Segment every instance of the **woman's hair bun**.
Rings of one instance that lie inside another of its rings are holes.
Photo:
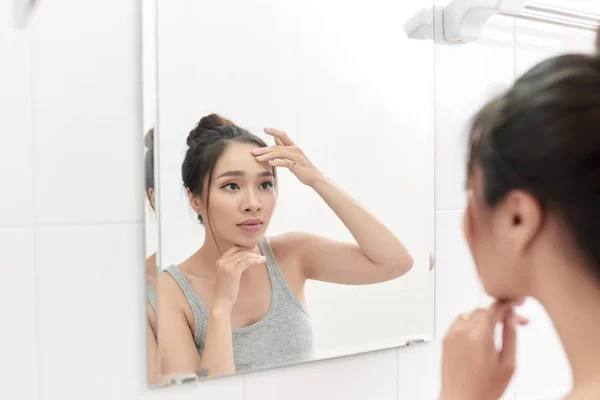
[[[189,134],[187,140],[187,145],[190,147],[195,143],[201,139],[204,135],[210,132],[214,133],[214,131],[223,126],[235,126],[235,124],[231,121],[218,115],[213,113],[202,118],[201,119],[193,130]]]

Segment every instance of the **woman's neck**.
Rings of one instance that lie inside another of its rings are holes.
[[[597,337],[600,330],[600,284],[588,274],[583,263],[575,261],[556,258],[552,261],[548,260],[544,266],[546,279],[539,280],[534,295],[546,309],[554,324],[565,349],[573,374],[573,395],[580,390],[588,390],[595,385],[600,390],[600,386],[594,382],[600,382],[600,342]],[[600,396],[600,391],[595,393]]]
[[[219,241],[218,245],[212,237],[207,236],[202,246],[197,252],[188,259],[189,265],[193,270],[194,273],[201,275],[206,275],[211,276],[215,274],[216,264],[218,260],[222,257],[222,254],[226,253],[235,244],[223,241]],[[256,245],[256,250],[258,250],[260,246]]]

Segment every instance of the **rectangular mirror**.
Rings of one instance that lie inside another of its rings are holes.
[[[366,3],[326,0],[282,1],[278,0],[198,2],[154,0],[144,2],[144,135],[146,144],[148,371],[151,386],[190,379],[243,373],[406,345],[409,341],[430,341],[434,334],[434,244],[433,41],[408,39],[402,24],[433,1],[407,2],[376,0]]]

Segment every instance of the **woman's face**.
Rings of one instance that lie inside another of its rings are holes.
[[[213,171],[211,186],[206,189],[210,191],[207,212],[206,202],[202,204],[201,212],[206,228],[206,234],[214,234],[217,241],[246,248],[253,248],[264,235],[269,225],[276,203],[276,194],[272,167],[267,164],[257,162],[251,151],[258,146],[246,143],[232,142],[227,147],[217,162]]]
[[[520,298],[527,295],[530,269],[527,265],[523,249],[527,239],[527,232],[523,232],[523,226],[530,222],[528,217],[522,215],[523,209],[513,195],[509,195],[492,209],[488,207],[484,200],[483,193],[483,178],[481,169],[476,167],[469,179],[468,190],[468,202],[464,215],[464,234],[474,260],[477,271],[487,294],[497,299],[508,300]]]

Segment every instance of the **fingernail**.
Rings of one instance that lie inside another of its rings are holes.
[[[258,160],[262,160],[263,158],[263,156],[257,156],[256,159]]]
[[[275,164],[275,160],[270,160],[269,163],[270,165],[274,165]]]
[[[256,154],[260,151],[258,149],[254,149],[250,152],[253,154]]]

